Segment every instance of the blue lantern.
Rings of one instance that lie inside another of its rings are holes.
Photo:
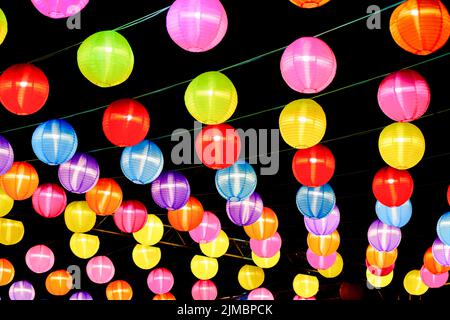
[[[247,198],[255,191],[257,183],[257,176],[252,166],[243,160],[240,160],[228,168],[217,170],[215,180],[216,187],[220,195],[227,200],[232,201],[241,201]]]
[[[77,148],[78,142],[76,133],[72,126],[67,121],[56,119],[54,120],[50,120],[43,123],[36,128],[32,136],[32,148],[39,160],[49,165],[59,165],[71,159],[75,153]]]
[[[143,140],[142,142],[133,146],[127,147],[124,149],[121,157],[121,169],[125,176],[131,181],[136,184],[148,184],[155,180],[160,174],[163,168],[164,161],[162,152],[156,144],[147,140]]]
[[[385,205],[378,201],[376,203],[376,208],[375,206],[376,213],[379,219],[384,223],[388,225],[400,228],[406,225],[410,221],[412,214],[412,206],[409,200],[400,206],[396,207],[390,207]]]
[[[446,245],[450,246],[450,212],[446,212],[448,213],[443,214],[439,220],[437,224],[437,233],[440,240]]]
[[[302,186],[297,193],[296,197],[296,201],[298,209],[303,215],[310,218],[321,219],[329,215],[332,211],[335,205],[336,201],[335,193],[329,184],[326,184],[319,187],[310,187]]]

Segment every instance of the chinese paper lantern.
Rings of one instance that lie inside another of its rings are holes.
[[[437,233],[440,240],[446,245],[450,245],[450,212],[446,212],[448,213],[443,214],[438,221],[437,226]]]
[[[200,248],[203,254],[204,254],[209,257],[216,258],[218,258],[222,256],[227,252],[229,245],[229,239],[225,232],[221,229],[220,232],[218,236],[213,240],[209,242],[205,243],[200,243]]]
[[[384,223],[388,225],[400,228],[406,225],[409,221],[412,215],[412,206],[409,200],[400,206],[396,207],[389,207],[382,204],[381,202],[377,201],[375,209],[378,218]]]
[[[74,255],[82,259],[87,259],[92,257],[96,254],[99,249],[100,245],[100,241],[98,236],[88,234],[80,233],[74,233],[71,237],[69,245]]]
[[[118,210],[121,204],[122,204],[123,194],[122,190],[120,186],[115,180],[108,178],[100,178],[97,182],[95,186],[86,193],[86,201],[88,205],[97,215],[104,216],[111,215]]]
[[[45,74],[38,68],[31,64],[16,64],[6,69],[2,74],[0,78],[0,101],[5,108],[10,112],[19,115],[29,115],[35,113],[43,107],[47,100],[49,93],[49,83]]]
[[[405,170],[413,167],[419,163],[425,152],[425,140],[423,135],[419,128],[410,123],[401,123],[397,122],[390,125],[383,129],[379,138],[379,149],[381,156],[386,163],[390,166],[400,170]]]
[[[274,296],[273,295],[268,289],[264,288],[258,288],[251,291],[248,296],[248,300],[274,300]]]
[[[400,206],[410,199],[412,195],[414,187],[414,183],[412,178],[408,171],[395,169],[391,167],[384,167],[377,172],[373,180],[372,188],[374,195],[378,201],[389,207]]]
[[[325,256],[321,256],[316,254],[310,249],[308,249],[306,254],[308,263],[309,263],[312,268],[323,270],[328,269],[336,262],[337,256],[337,252],[335,252],[329,255]]]
[[[99,179],[100,171],[97,161],[90,155],[83,153],[75,153],[75,155],[68,161],[60,165],[58,171],[58,178],[63,187],[70,192],[80,194],[85,193],[94,187]]]
[[[214,300],[217,298],[217,294],[218,294],[216,285],[210,280],[198,280],[193,286],[191,292],[192,296],[194,300],[203,300],[201,301],[210,300]]]
[[[394,264],[397,258],[398,254],[398,250],[396,249],[387,252],[383,251],[379,251],[374,248],[373,246],[369,245],[366,251],[366,258],[369,265],[375,266],[379,268],[386,268]]]
[[[92,297],[88,292],[82,291],[78,292],[73,293],[69,299],[69,300],[73,301],[77,300],[82,301],[90,301],[94,299]]]
[[[23,200],[27,199],[32,196],[38,186],[39,182],[39,178],[37,173],[34,167],[28,163],[24,162],[14,162],[11,168],[8,172],[1,176],[1,181],[2,187],[6,194],[10,196],[13,200]]]
[[[273,210],[264,206],[262,213],[260,217],[257,221],[250,225],[244,226],[244,230],[248,236],[252,239],[258,240],[262,240],[267,239],[273,236],[276,232],[278,228],[278,220],[277,216]]]
[[[166,21],[166,28],[171,39],[179,46],[185,50],[191,52],[204,52],[213,48],[219,44],[225,35],[228,27],[228,21],[226,11],[219,0],[176,0],[171,6],[167,14]]]
[[[9,141],[2,136],[0,134],[0,175],[2,175],[8,172],[11,168],[13,164],[14,160],[14,153]]]
[[[46,288],[49,293],[56,296],[61,296],[65,295],[72,289],[73,285],[73,279],[69,272],[65,270],[58,270],[50,273],[47,277],[45,283]]]
[[[428,290],[428,286],[425,285],[421,278],[420,270],[413,270],[409,272],[408,272],[404,279],[403,284],[406,291],[411,295],[418,295],[416,296],[423,295]]]
[[[9,284],[13,279],[15,274],[15,270],[13,266],[9,260],[2,258],[0,258],[0,287]]]
[[[444,266],[450,266],[450,246],[444,244],[439,238],[434,241],[434,242],[432,246],[432,253],[435,260],[440,264]]]
[[[194,197],[190,197],[187,203],[181,208],[177,210],[168,210],[168,219],[171,226],[178,231],[188,231],[192,230],[198,226],[202,221],[204,211],[203,207],[199,201]]]
[[[164,209],[173,210],[177,210],[182,208],[188,202],[190,195],[190,186],[188,181],[186,177],[180,173],[175,171],[163,171],[156,180],[153,181],[151,188],[151,194],[153,199],[158,206]]]
[[[339,290],[340,298],[347,301],[350,300],[362,300],[364,295],[364,289],[360,284],[344,282],[341,285]]]
[[[331,151],[324,145],[319,144],[310,148],[297,150],[294,156],[292,164],[292,168],[294,175],[298,182],[308,187],[317,187],[325,184],[329,182],[333,175],[335,170],[335,159]]]
[[[137,244],[134,248],[132,253],[132,257],[134,262],[138,267],[142,269],[147,270],[154,268],[158,264],[161,259],[161,251],[159,248],[147,245]]]
[[[42,14],[50,18],[56,19],[65,18],[78,14],[84,7],[88,4],[89,0],[31,0],[36,9]]]
[[[110,104],[105,111],[103,116],[102,125],[103,131],[107,139],[113,144],[120,147],[132,146],[141,142],[146,136],[150,127],[150,118],[146,107],[137,101],[132,99],[120,99]]]
[[[198,121],[205,124],[212,125],[223,123],[231,117],[237,106],[238,98],[236,89],[230,79],[220,72],[215,71],[203,73],[192,80],[186,90],[184,99],[187,109],[191,115]]]
[[[176,300],[175,296],[171,293],[170,292],[168,293],[162,294],[158,294],[154,296],[152,300]]]
[[[10,196],[6,194],[2,188],[0,186],[0,218],[5,216],[10,212],[13,207],[14,203],[14,201]]]
[[[304,217],[304,222],[305,226],[309,233],[320,236],[323,235],[328,235],[333,233],[337,228],[340,222],[340,213],[338,207],[335,205],[331,212],[326,217],[319,219],[314,218]]]
[[[266,258],[261,257],[257,256],[253,251],[252,254],[252,259],[256,266],[257,266],[261,268],[271,268],[275,266],[279,262],[280,256],[280,252],[278,252],[274,255],[272,257]]]
[[[444,4],[438,0],[408,0],[397,7],[392,14],[390,21],[390,32],[395,42],[403,49],[417,55],[427,55],[436,51],[445,45],[450,35],[450,16]]]
[[[257,221],[261,215],[264,207],[263,202],[260,196],[257,192],[253,192],[249,197],[241,201],[227,201],[226,208],[227,214],[229,218],[235,225],[240,226],[245,226],[250,225]]]
[[[94,227],[96,220],[96,216],[95,212],[91,210],[85,201],[74,201],[67,205],[64,215],[65,222],[67,227],[70,231],[78,233],[82,233],[90,231]]]
[[[107,288],[106,289],[106,295],[108,300],[131,300],[133,295],[133,292],[131,287],[129,283],[123,280],[117,280],[108,284]]]
[[[90,280],[95,283],[100,284],[104,284],[110,281],[114,276],[115,272],[115,268],[113,263],[108,257],[104,256],[97,256],[90,259],[86,266],[86,272]]]
[[[24,235],[24,227],[23,222],[9,219],[0,218],[0,244],[7,245],[14,245],[20,242]]]
[[[409,122],[420,118],[428,109],[430,102],[430,89],[426,81],[418,72],[411,70],[401,70],[391,74],[385,78],[381,83],[378,90],[378,102],[380,107],[384,114],[393,120],[399,122]]]
[[[217,216],[212,213],[208,211],[204,211],[202,222],[195,228],[189,232],[190,237],[197,243],[207,243],[212,241],[218,237],[221,230],[221,225],[220,221]]]
[[[309,298],[304,298],[297,295],[295,295],[293,299],[294,300],[298,301],[297,300],[311,301],[315,301],[317,299],[314,296]]]
[[[450,184],[447,190],[447,200],[449,205],[450,205]]]
[[[147,284],[149,288],[153,293],[157,294],[161,294],[168,293],[172,288],[174,284],[174,278],[172,274],[168,269],[164,268],[159,268],[152,270],[149,274],[147,278]]]
[[[32,197],[32,204],[35,211],[40,215],[45,218],[54,218],[58,216],[63,212],[66,207],[67,201],[67,197],[65,192],[63,188],[55,184],[48,183],[39,186],[33,194]]]
[[[34,300],[35,296],[35,290],[33,286],[30,282],[26,281],[17,281],[12,284],[9,289],[9,296],[10,300]]]
[[[265,276],[264,271],[263,269],[255,266],[249,265],[245,265],[239,270],[238,277],[238,281],[242,288],[249,291],[257,288],[261,286],[264,281]]]
[[[227,200],[232,201],[241,201],[247,198],[255,191],[257,182],[257,176],[255,171],[250,164],[242,160],[239,160],[230,167],[216,171],[215,181],[216,187],[220,195]]]
[[[326,256],[336,252],[340,244],[340,237],[337,230],[332,233],[328,235],[316,235],[309,233],[307,237],[307,243],[309,248],[317,255]]]
[[[441,274],[446,272],[450,270],[450,266],[444,266],[437,262],[434,257],[432,251],[432,247],[430,247],[425,252],[423,260],[424,266],[427,270],[433,274]]]
[[[269,258],[273,256],[278,252],[279,252],[282,244],[282,240],[278,232],[274,232],[276,233],[272,236],[266,239],[262,240],[250,239],[250,247],[252,251],[253,252],[259,257],[265,258]]]
[[[367,268],[366,270],[366,276],[368,284],[378,289],[386,287],[391,283],[394,275],[394,271],[384,276],[379,276],[372,274]]]
[[[0,8],[0,45],[2,44],[6,37],[8,30],[8,26],[7,19],[3,11]]]
[[[55,259],[54,255],[51,249],[44,245],[38,245],[29,249],[26,254],[25,259],[27,265],[29,269],[35,273],[44,273],[48,271],[53,267]]]
[[[427,287],[432,288],[439,288],[443,286],[447,283],[449,276],[448,272],[443,273],[439,274],[433,274],[424,266],[423,265],[420,271],[420,276],[423,282]]]
[[[162,239],[164,232],[164,226],[160,218],[152,213],[147,216],[147,220],[143,228],[138,231],[133,233],[133,236],[138,243],[145,245],[154,245],[158,243]]]
[[[132,49],[126,39],[116,31],[109,30],[95,33],[82,42],[78,50],[77,55],[78,66],[82,74],[92,83],[100,87],[110,87],[118,85],[126,81],[132,72],[134,64],[134,57]]]
[[[197,155],[202,163],[206,166],[213,169],[223,169],[231,166],[238,160],[241,150],[241,141],[239,135],[233,127],[227,124],[220,124],[216,125],[209,125],[203,128],[196,138],[195,144],[195,148]]]
[[[129,233],[133,233],[138,231],[142,229],[145,225],[148,217],[147,210],[141,202],[133,200],[128,201],[124,201],[119,208],[115,213],[113,217],[116,225],[122,232]]]
[[[366,264],[367,270],[374,275],[382,277],[383,276],[385,276],[389,274],[393,271],[395,267],[395,263],[390,266],[384,268],[380,268],[376,266],[372,265],[371,266],[366,258]]]
[[[295,293],[299,296],[304,298],[308,298],[312,297],[316,295],[319,289],[319,281],[317,277],[303,274],[297,274],[294,279],[293,282],[293,286]]]
[[[212,278],[217,274],[219,266],[216,258],[213,258],[199,255],[195,255],[191,261],[190,267],[192,272],[194,276],[201,280],[208,280]]]
[[[336,197],[334,192],[330,185],[326,184],[319,187],[314,188],[302,186],[297,193],[296,198],[297,208],[304,216],[312,218],[320,219],[325,217],[330,214],[334,207],[336,202]]]
[[[397,248],[400,243],[402,236],[401,230],[399,228],[387,225],[377,219],[373,222],[369,228],[368,233],[368,238],[369,242],[376,250],[381,251],[391,251]]]
[[[300,7],[301,8],[314,8],[319,7],[329,2],[331,0],[290,0],[292,3]]]
[[[343,261],[342,257],[338,252],[336,258],[336,259],[332,266],[329,267],[329,268],[321,270],[322,269],[318,269],[319,274],[320,274],[326,278],[334,278],[338,276],[342,272],[344,264]]]

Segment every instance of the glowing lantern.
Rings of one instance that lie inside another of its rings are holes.
[[[389,167],[384,167],[377,172],[373,180],[372,189],[376,199],[386,206],[391,207],[400,206],[410,199],[412,195],[414,187],[414,183],[412,178],[408,171],[399,170]]]
[[[444,244],[439,238],[434,241],[434,242],[432,246],[432,253],[435,260],[440,264],[444,266],[450,266],[450,246]]]
[[[153,214],[149,214],[147,217],[147,220],[144,226],[138,231],[133,233],[133,236],[138,243],[145,245],[154,245],[158,243],[162,239],[164,232],[164,227],[162,222],[160,218]]]
[[[133,295],[133,292],[131,287],[129,283],[125,281],[121,280],[117,280],[108,284],[107,288],[106,289],[106,295],[108,300],[131,300]]]
[[[102,31],[94,34],[84,40],[78,50],[77,57],[78,66],[82,74],[92,83],[100,87],[111,87],[122,83],[127,80],[133,70],[134,62],[134,57],[133,52],[127,40],[116,31]]]
[[[100,241],[98,236],[81,233],[74,233],[71,237],[69,245],[74,255],[82,259],[87,259],[92,257],[96,254],[99,249],[100,245]]]
[[[428,248],[424,255],[423,261],[424,263],[424,267],[433,274],[441,274],[446,272],[450,270],[450,266],[444,266],[437,262],[434,258],[432,251],[432,247]]]
[[[187,203],[181,208],[177,210],[168,210],[168,219],[171,226],[178,231],[188,231],[192,230],[198,226],[202,221],[204,210],[200,202],[194,197],[190,197]]]
[[[63,187],[70,192],[80,194],[85,193],[94,187],[99,179],[100,171],[97,161],[90,155],[83,153],[75,153],[75,155],[68,161],[60,165],[58,171],[58,178]]]
[[[31,0],[36,9],[42,14],[48,17],[55,19],[66,18],[77,14],[88,4],[89,0]]]
[[[18,281],[13,283],[9,289],[9,298],[12,300],[34,300],[35,296],[35,290],[33,286],[30,282],[26,281]]]
[[[227,201],[226,206],[227,215],[232,222],[236,225],[241,226],[245,226],[250,225],[257,221],[260,217],[262,213],[263,209],[263,202],[259,194],[254,191],[249,197],[241,201]]]
[[[64,216],[65,222],[67,227],[70,231],[78,233],[82,233],[90,231],[94,226],[96,221],[96,217],[95,212],[91,210],[85,201],[75,201],[66,206]]]
[[[274,296],[273,295],[268,289],[264,288],[258,288],[251,291],[248,296],[248,300],[274,300]]]
[[[375,210],[378,218],[384,223],[388,225],[400,228],[406,225],[409,221],[412,215],[412,206],[409,200],[400,206],[396,207],[389,207],[382,204],[381,202],[377,201]]]
[[[21,221],[12,220],[3,218],[0,218],[0,244],[7,245],[14,245],[20,242],[24,235],[24,227]]]
[[[437,233],[440,240],[446,245],[450,245],[450,212],[447,212],[441,216],[437,224]]]
[[[8,30],[8,25],[6,17],[3,11],[0,8],[0,45],[1,45],[6,37]]]
[[[282,244],[282,240],[277,231],[274,235],[269,238],[262,240],[250,239],[250,247],[253,252],[258,256],[264,258],[268,258],[272,257],[278,252],[279,252]]]
[[[39,274],[44,273],[48,271],[53,267],[55,259],[54,255],[51,249],[44,245],[38,245],[33,247],[28,250],[25,257],[26,263],[29,269],[34,272]]]
[[[259,240],[264,240],[269,238],[273,236],[276,232],[278,228],[278,220],[277,216],[273,210],[264,206],[262,213],[260,217],[257,221],[250,225],[244,226],[244,230],[248,236],[252,239]]]
[[[73,301],[72,300],[86,301],[90,301],[94,299],[92,297],[89,293],[82,291],[74,293],[73,293],[69,299],[69,300]]]
[[[145,225],[148,217],[147,210],[141,202],[133,200],[128,201],[124,201],[119,208],[115,213],[113,217],[116,225],[122,232],[129,233],[133,233],[138,231],[142,229]]]
[[[158,294],[164,294],[169,292],[172,288],[174,284],[174,278],[172,274],[168,269],[164,268],[158,268],[151,271],[148,276],[147,280],[147,284],[149,288],[153,293]]]
[[[450,184],[447,190],[447,201],[450,206]]]
[[[239,270],[238,277],[238,281],[242,288],[246,290],[252,290],[257,288],[261,286],[264,281],[265,276],[264,271],[263,269],[255,266],[249,265],[245,265]]]
[[[368,233],[368,241],[376,250],[381,251],[391,251],[397,248],[400,243],[402,236],[401,230],[399,228],[387,225],[377,219],[373,222],[369,228]]]
[[[115,180],[108,178],[100,178],[94,187],[86,193],[86,201],[90,208],[98,215],[102,216],[111,215],[118,210],[121,204],[122,204],[123,194],[122,190],[119,185]]]
[[[9,260],[2,258],[0,260],[0,287],[9,284],[13,279],[15,274],[15,270],[13,266]]]
[[[48,183],[39,186],[33,194],[32,197],[32,204],[35,211],[40,215],[45,218],[54,218],[60,215],[64,210],[66,208],[67,200],[66,194],[63,188],[55,184]]]
[[[295,178],[302,184],[308,187],[317,187],[325,184],[329,182],[333,175],[335,170],[335,159],[331,151],[326,146],[319,144],[307,149],[297,150],[293,159],[292,168]]]
[[[301,8],[316,8],[321,6],[329,2],[331,0],[290,0],[292,3],[300,7]],[[294,300],[296,300],[295,298]]]
[[[303,274],[297,274],[293,281],[293,286],[295,293],[299,296],[304,298],[308,298],[312,297],[316,295],[319,289],[319,281],[317,277]]]
[[[396,249],[393,250],[388,252],[380,251],[376,250],[373,246],[369,245],[366,251],[366,258],[369,265],[375,266],[379,268],[385,268],[390,266],[394,264],[397,258],[398,254],[398,250]]]
[[[14,161],[14,153],[12,148],[10,144],[7,139],[0,135],[0,175],[2,175],[8,172],[12,166]]]
[[[274,255],[272,257],[266,258],[261,257],[257,256],[253,251],[252,254],[252,259],[253,261],[258,267],[263,268],[271,268],[275,266],[279,261],[280,257],[280,252],[278,252]]]
[[[328,235],[316,235],[309,233],[307,237],[307,243],[309,248],[317,255],[326,256],[336,252],[340,244],[340,237],[337,230],[332,233]]]
[[[0,186],[0,218],[6,216],[11,210],[14,204],[14,200],[8,195],[4,192],[4,191]]]
[[[69,272],[65,270],[58,270],[50,273],[47,277],[45,283],[46,288],[49,293],[56,296],[61,296],[65,295],[72,289],[73,285],[73,279]]]
[[[167,14],[166,23],[167,30],[170,37],[176,44],[185,50],[191,52],[204,52],[213,48],[219,44],[225,35],[228,27],[228,21],[226,11],[219,0],[176,0],[171,6]]]
[[[428,286],[425,285],[421,278],[420,270],[411,270],[405,277],[403,283],[405,290],[411,295],[418,295],[416,296],[422,295],[428,290]]]
[[[115,272],[115,268],[113,263],[108,257],[104,256],[97,256],[90,259],[86,266],[86,272],[90,280],[95,283],[100,284],[104,284],[110,281],[114,276]]]
[[[158,294],[154,296],[152,300],[176,300],[175,296],[171,293],[170,292],[168,293],[162,294]]]
[[[202,222],[195,228],[189,232],[190,237],[197,243],[207,243],[212,241],[218,237],[221,230],[221,225],[220,221],[217,216],[212,213],[208,211],[204,211]]]
[[[316,254],[310,249],[308,249],[306,254],[308,263],[309,263],[313,268],[323,270],[328,269],[333,266],[333,265],[336,261],[337,257],[337,252],[332,253],[332,254],[325,256],[321,256]]]
[[[322,270],[319,269],[318,272],[323,276],[326,278],[334,278],[336,277],[342,272],[344,264],[343,261],[342,257],[338,252],[336,258],[336,259],[333,265],[330,267],[326,269]]]
[[[25,162],[14,162],[11,168],[8,172],[1,176],[1,181],[2,187],[6,194],[10,196],[13,200],[23,200],[27,199],[32,196],[38,186],[39,182],[39,178],[35,168],[31,165]]]
[[[161,251],[159,248],[147,245],[137,244],[134,248],[132,253],[132,257],[134,262],[138,267],[142,269],[147,270],[154,268],[158,264],[161,259]]]
[[[420,276],[424,284],[430,288],[439,288],[445,285],[448,280],[449,276],[448,272],[443,273],[439,274],[434,274],[429,271],[425,266],[423,266],[420,271]]]
[[[393,271],[387,275],[383,276],[379,276],[372,274],[367,268],[366,273],[366,275],[367,281],[370,285],[377,289],[386,287],[387,286],[391,283],[394,275]]]
[[[257,176],[255,171],[250,164],[242,160],[239,160],[230,167],[216,171],[215,181],[216,187],[220,195],[227,200],[232,201],[241,201],[247,198],[255,191],[257,182]]]
[[[194,300],[214,300],[217,298],[217,294],[218,294],[216,285],[210,280],[198,280],[193,286],[191,292],[192,296]]]
[[[346,301],[351,300],[362,300],[364,296],[364,289],[361,284],[353,283],[343,282],[340,287],[339,290],[339,294],[341,299]]]
[[[302,186],[297,193],[296,198],[297,208],[304,216],[312,218],[320,219],[325,217],[330,214],[334,207],[336,202],[335,194],[333,190],[330,185],[326,184],[319,187],[314,188]]]
[[[168,171],[166,172],[162,172],[157,179],[153,181],[151,188],[151,194],[153,199],[158,206],[164,209],[173,210],[177,210],[185,206],[189,199],[190,195],[190,186],[188,181],[186,177],[180,173],[175,171]]]
[[[367,258],[366,260],[366,264],[367,270],[368,270],[374,275],[382,277],[387,275],[391,273],[394,269],[395,267],[395,263],[390,266],[384,268],[380,268],[369,264]]]
[[[201,280],[208,280],[214,277],[217,273],[219,267],[217,259],[198,255],[195,255],[191,261],[190,267],[192,272],[194,276]]]
[[[49,93],[49,83],[45,74],[38,68],[31,64],[18,64],[10,67],[3,72],[0,78],[0,101],[5,108],[12,113],[19,115],[29,115],[35,113],[43,107],[47,100]]]
[[[333,233],[337,228],[340,222],[340,213],[338,207],[334,206],[333,210],[326,217],[319,219],[314,218],[304,217],[304,222],[305,226],[309,233],[320,236],[323,235],[328,235]]]
[[[315,296],[308,298],[304,298],[297,295],[295,295],[293,299],[293,300],[298,301],[296,300],[309,301],[314,301],[316,300]]]
[[[229,245],[229,239],[225,232],[221,230],[218,236],[213,240],[209,242],[205,243],[200,243],[200,248],[201,250],[206,256],[214,258],[218,258],[222,256],[227,252]]]

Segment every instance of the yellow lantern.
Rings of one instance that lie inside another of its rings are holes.
[[[8,29],[8,25],[6,17],[3,11],[0,8],[0,45],[2,44],[7,34]]]
[[[210,242],[206,243],[202,243],[200,244],[200,248],[203,254],[210,257],[217,258],[222,256],[227,252],[229,245],[229,239],[225,232],[221,230],[217,238],[214,240]]]
[[[212,278],[217,274],[218,270],[218,263],[217,259],[199,255],[195,255],[191,261],[191,270],[194,276],[201,280],[208,280]]]
[[[319,289],[319,281],[317,277],[303,274],[297,274],[295,278],[294,277],[293,286],[294,290],[297,295],[303,298],[308,298],[312,297],[316,295]]]
[[[238,275],[238,279],[240,286],[246,290],[252,290],[261,286],[264,281],[265,277],[265,276],[264,272],[262,268],[250,265],[244,265],[239,271]]]
[[[138,267],[142,269],[147,270],[154,268],[159,262],[161,258],[161,252],[160,248],[141,244],[137,244],[134,248],[132,253],[132,257],[134,262]]]
[[[381,156],[386,163],[390,166],[400,170],[405,170],[413,167],[421,161],[425,151],[425,140],[423,135],[419,128],[410,123],[401,123],[394,123],[386,127],[381,133],[379,139],[379,149]]]
[[[135,240],[141,244],[150,246],[158,243],[162,239],[164,231],[164,227],[162,222],[160,218],[153,214],[149,214],[147,221],[144,227],[138,231],[133,233]]]
[[[263,268],[271,268],[275,266],[279,261],[280,257],[280,251],[279,251],[273,256],[268,258],[264,258],[257,256],[253,251],[252,254],[252,259],[253,261],[258,267]]]
[[[366,277],[369,284],[376,288],[383,288],[389,285],[391,282],[393,278],[394,273],[393,271],[390,273],[384,276],[378,276],[371,273],[369,269],[366,269]]]
[[[82,259],[87,259],[92,257],[96,254],[99,249],[100,243],[98,236],[81,233],[74,233],[71,238],[69,244],[72,252],[76,256]]]
[[[317,144],[321,141],[325,134],[327,122],[325,113],[320,105],[311,99],[301,99],[292,102],[285,106],[280,115],[279,120],[279,127],[283,138],[286,143],[292,147],[298,149],[304,149],[309,148]]]
[[[320,274],[326,278],[334,278],[336,277],[342,272],[343,268],[344,265],[342,256],[338,253],[337,253],[335,262],[334,263],[330,268],[322,270],[318,269],[319,274]]]
[[[67,228],[71,231],[77,233],[82,233],[90,231],[94,227],[96,220],[96,215],[94,211],[89,207],[86,201],[75,201],[66,206],[64,217]]]
[[[425,284],[421,278],[420,271],[421,270],[411,270],[405,277],[403,283],[405,290],[411,295],[418,295],[416,296],[423,295],[427,291],[429,287]]]
[[[2,188],[0,188],[0,217],[3,217],[7,215],[11,210],[14,204],[14,200],[8,195],[6,194]]]
[[[14,245],[21,241],[24,235],[24,226],[21,221],[12,220],[10,219],[0,218],[0,243],[6,245]]]

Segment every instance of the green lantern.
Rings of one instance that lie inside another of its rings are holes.
[[[81,72],[87,79],[96,85],[102,87],[111,87],[122,83],[127,80],[133,70],[134,62],[134,56],[131,48],[127,40],[121,35],[115,31],[102,31],[94,34],[87,38],[80,46],[77,55],[78,66]]]
[[[8,28],[7,20],[5,15],[3,11],[0,8],[0,45],[2,44],[7,34]]]

